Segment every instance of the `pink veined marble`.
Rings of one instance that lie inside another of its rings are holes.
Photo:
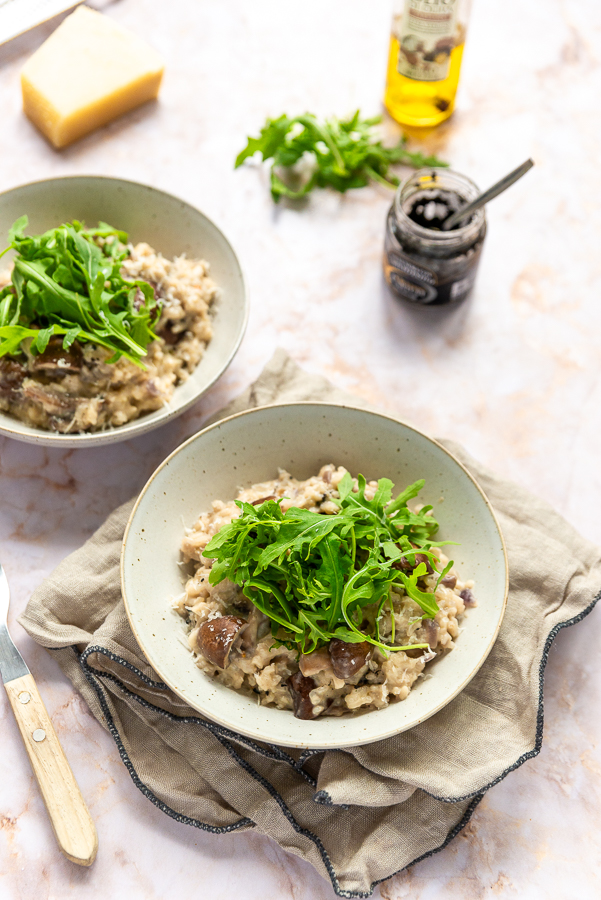
[[[455,116],[425,143],[484,187],[530,155],[536,169],[488,208],[489,230],[473,301],[435,320],[400,306],[386,293],[381,276],[382,231],[391,196],[380,186],[339,195],[317,193],[301,211],[271,204],[266,170],[250,164],[234,172],[234,157],[267,116],[311,110],[319,114],[378,113],[383,91],[391,9],[385,0],[308,0],[300,7],[271,0],[258,3],[181,0],[177,3],[121,1],[104,10],[154,44],[168,60],[160,101],[138,110],[58,154],[20,113],[19,71],[25,59],[52,30],[52,22],[0,49],[0,189],[54,175],[85,173],[114,175],[160,186],[198,205],[229,235],[248,274],[252,305],[249,329],[236,360],[215,388],[189,414],[147,437],[98,450],[54,452],[0,438],[0,553],[12,587],[12,631],[37,681],[97,825],[101,843],[93,869],[77,869],[60,856],[3,691],[0,696],[0,895],[3,899],[88,900],[98,897],[264,900],[332,900],[333,889],[308,866],[257,833],[214,836],[174,822],[151,805],[132,784],[110,736],[101,729],[53,661],[25,635],[14,619],[35,587],[67,553],[79,546],[115,506],[138,490],[162,458],[256,376],[277,345],[285,347],[304,367],[435,434],[459,440],[479,459],[553,503],[588,539],[601,540],[601,303],[601,184],[599,127],[601,8],[595,0],[480,0],[473,10]],[[598,898],[601,881],[598,842],[601,814],[600,616],[597,611],[580,626],[560,634],[550,656],[546,679],[545,741],[541,754],[490,791],[461,835],[443,851],[376,889],[376,899]]]

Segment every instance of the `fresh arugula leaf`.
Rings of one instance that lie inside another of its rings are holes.
[[[392,585],[397,584],[421,609],[423,618],[433,618],[439,609],[433,593],[419,585],[429,569],[421,559],[415,567],[417,552],[429,561],[433,571],[438,573],[438,559],[431,549],[448,542],[433,542],[438,526],[428,505],[413,513],[406,504],[425,486],[423,480],[409,486],[392,501],[392,481],[380,478],[373,499],[366,499],[366,479],[359,474],[356,487],[348,472],[338,484],[338,513],[326,515],[294,507],[282,512],[281,501],[269,500],[257,506],[237,500],[240,516],[221,528],[202,553],[214,561],[209,580],[215,585],[227,578],[241,586],[244,595],[271,620],[272,633],[278,642],[307,654],[335,638],[351,642],[368,641],[385,652],[428,647],[424,644],[396,645],[393,617],[391,639],[385,643],[380,636],[380,623],[386,603],[392,608]],[[436,586],[452,565],[452,561],[440,574]]]
[[[426,574],[427,570],[425,563],[421,562],[413,571],[410,576],[399,570],[399,575],[404,585],[406,593],[422,608],[425,618],[434,618],[439,609],[438,605],[433,594],[429,592],[425,592],[419,589],[417,582],[419,578]]]
[[[387,506],[386,514],[390,515],[403,507],[406,507],[408,501],[418,496],[418,495],[425,485],[425,480],[421,479],[410,485],[398,495],[396,499]]]
[[[19,218],[11,227],[9,230],[9,244],[11,244],[17,240],[24,238],[24,231],[28,224],[28,216],[24,215]]]
[[[162,308],[155,298],[152,286],[144,280],[128,281],[121,274],[122,263],[128,255],[127,234],[101,221],[97,228],[87,229],[78,221],[64,224],[39,235],[25,235],[28,217],[23,215],[9,230],[9,244],[4,253],[13,248],[16,253],[10,284],[0,291],[0,357],[21,353],[23,341],[28,341],[31,353],[43,353],[52,334],[64,334],[63,347],[68,348],[75,340],[98,344],[112,353],[109,362],[115,362],[122,356],[141,367],[149,343],[157,338],[154,331]],[[144,302],[133,303],[141,293]]]
[[[405,136],[393,147],[385,147],[374,130],[382,117],[374,117],[362,120],[358,109],[349,119],[332,118],[321,122],[312,114],[307,113],[293,118],[283,115],[276,119],[267,119],[258,137],[247,137],[247,146],[237,155],[235,169],[258,152],[264,161],[272,159],[270,179],[272,197],[276,203],[282,196],[292,199],[299,199],[307,195],[315,187],[329,187],[342,193],[349,189],[363,187],[374,181],[394,190],[399,182],[398,178],[389,172],[390,166],[396,164],[408,165],[417,168],[449,165],[435,156],[407,150]],[[296,165],[303,159],[311,161],[311,170],[300,185]]]
[[[333,530],[342,522],[348,521],[347,517],[329,516],[320,516],[303,509],[294,508],[294,512],[291,516],[285,515],[278,533],[279,540],[277,544],[266,547],[258,561],[258,567],[261,571],[271,562],[277,559],[281,563],[284,557],[293,553],[298,553],[301,558],[305,552],[308,557],[312,550]]]

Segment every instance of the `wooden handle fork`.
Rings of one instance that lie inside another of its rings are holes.
[[[33,769],[39,785],[58,844],[66,857],[77,865],[90,866],[95,859],[98,845],[96,829],[42,700],[32,675],[28,674],[7,682],[5,688]]]

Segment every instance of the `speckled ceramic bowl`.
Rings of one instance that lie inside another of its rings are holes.
[[[90,176],[71,176],[30,183],[0,194],[0,245],[4,247],[9,228],[16,219],[25,214],[29,217],[28,233],[40,233],[66,221],[77,219],[94,226],[100,219],[128,232],[132,242],[145,241],[169,258],[186,253],[189,258],[202,258],[210,263],[212,277],[221,289],[220,297],[213,308],[214,335],[202,360],[186,382],[175,389],[172,400],[160,409],[124,425],[96,433],[58,434],[34,428],[4,413],[0,413],[0,434],[28,442],[60,447],[84,447],[121,441],[150,431],[183,412],[199,399],[221,375],[234,357],[244,333],[248,315],[248,300],[243,274],[234,250],[220,230],[201,212],[180,199],[150,186],[108,177]]]
[[[121,565],[123,594],[128,617],[141,648],[161,679],[192,707],[222,725],[257,740],[304,748],[338,748],[373,742],[411,728],[439,711],[465,687],[481,666],[495,641],[504,613],[507,591],[507,566],[503,540],[496,518],[483,492],[459,462],[446,449],[412,427],[380,414],[343,406],[315,403],[297,403],[264,407],[233,416],[196,434],[170,455],[149,480],[136,503],[125,534]],[[233,499],[238,488],[275,477],[280,466],[301,480],[308,477],[329,461],[347,467],[353,474],[362,473],[369,479],[390,476],[398,490],[422,477],[427,483],[420,497],[433,505],[440,524],[440,538],[459,541],[452,553],[461,575],[474,579],[478,606],[468,611],[454,651],[429,665],[430,678],[418,681],[407,699],[384,709],[310,721],[296,719],[291,712],[257,705],[256,701],[212,680],[197,668],[185,643],[185,622],[170,607],[170,600],[183,590],[179,551],[185,522],[190,527],[214,499]]]

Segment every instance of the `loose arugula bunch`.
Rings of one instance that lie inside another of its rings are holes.
[[[292,507],[284,514],[278,501],[268,500],[257,506],[236,500],[242,515],[220,529],[203,551],[203,555],[214,560],[209,581],[214,585],[227,578],[242,587],[243,594],[271,620],[272,635],[281,643],[307,654],[335,638],[352,643],[367,641],[385,651],[426,648],[427,644],[395,646],[393,614],[391,643],[383,643],[380,634],[380,623],[384,607],[388,602],[392,613],[391,585],[399,583],[423,611],[423,618],[434,618],[439,608],[433,594],[422,590],[417,583],[427,572],[427,564],[421,560],[414,568],[416,552],[425,555],[436,572],[438,561],[431,549],[449,542],[433,542],[439,524],[429,513],[433,507],[425,506],[418,512],[412,512],[406,504],[424,487],[424,480],[416,481],[391,501],[393,482],[386,478],[379,479],[375,497],[368,501],[365,496],[366,478],[358,475],[358,490],[354,491],[352,477],[347,472],[338,486],[340,497],[338,514],[326,515]],[[452,566],[450,562],[439,575],[437,585]]]
[[[294,199],[304,197],[315,187],[330,187],[340,192],[365,186],[372,180],[394,190],[400,180],[388,172],[391,164],[404,164],[419,168],[427,166],[441,167],[449,165],[434,156],[407,150],[405,136],[394,147],[385,147],[374,132],[374,126],[381,121],[381,116],[361,120],[359,110],[349,119],[331,119],[321,122],[312,114],[307,113],[293,118],[283,115],[276,119],[267,119],[258,139],[250,136],[246,147],[238,156],[235,163],[236,168],[257,152],[261,152],[263,160],[273,159],[271,170],[271,192],[275,203],[282,196]],[[313,171],[304,184],[296,189],[291,185],[295,179],[293,168],[306,154],[312,157]],[[286,172],[286,181],[281,177]]]
[[[143,368],[141,361],[150,342],[157,338],[154,329],[160,315],[160,306],[155,299],[153,287],[144,280],[128,281],[121,276],[121,266],[129,252],[126,246],[128,235],[102,222],[95,228],[87,229],[76,220],[35,236],[24,235],[29,217],[23,216],[15,222],[9,232],[9,245],[0,256],[12,248],[16,253],[10,284],[0,291],[0,356],[20,353],[23,341],[31,340],[30,349],[34,354],[44,352],[52,335],[64,335],[63,346],[67,350],[75,340],[101,345],[113,353],[108,362],[113,363],[123,356]],[[96,241],[103,237],[102,245]]]

